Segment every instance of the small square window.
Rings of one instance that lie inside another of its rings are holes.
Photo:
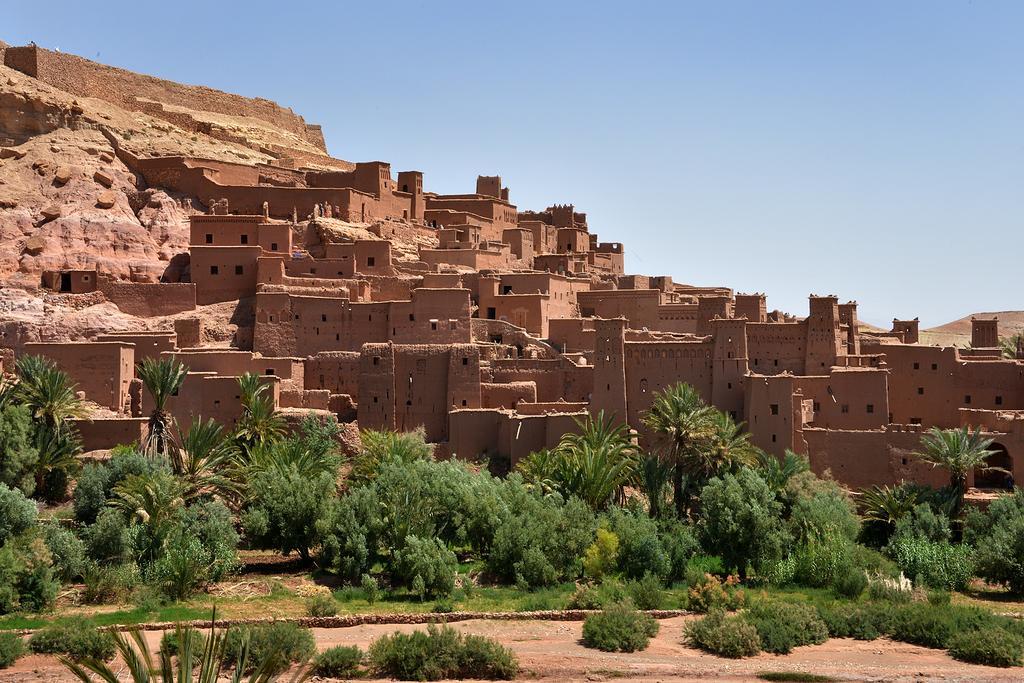
[[[971,395],[965,395],[964,398],[964,404],[967,405],[971,404],[972,399]]]
[[[915,369],[916,370],[920,368],[920,363],[918,362],[914,362],[913,365],[913,369]]]
[[[872,404],[867,404],[866,407],[866,411],[869,415],[874,413],[874,405]]]
[[[467,366],[468,364],[468,357],[463,357],[462,360],[462,365]]]
[[[206,234],[205,237],[205,243],[208,244],[213,244],[214,239],[213,238],[213,234]]]
[[[1003,397],[999,395],[998,394],[995,398],[995,405],[1000,406],[1003,404]]]
[[[326,314],[322,314],[321,317],[322,322],[326,322],[327,320],[327,316]]]
[[[265,371],[265,375],[269,376],[274,375],[274,369],[272,368],[266,368]]]
[[[240,237],[240,242],[243,246],[248,244],[248,234],[242,234]]]
[[[841,407],[841,413],[846,414],[850,413],[849,412],[849,405],[847,404],[842,404]]]
[[[271,244],[271,251],[277,251],[278,249],[278,243],[274,242],[272,243]]]
[[[438,330],[437,329],[437,323],[436,321],[432,321],[431,324],[431,329],[434,331]]]
[[[210,267],[210,274],[215,275],[219,274],[219,267],[215,265],[214,265]]]
[[[367,267],[371,267],[375,265],[375,257],[370,256],[372,257],[367,257],[366,262]]]
[[[772,415],[778,415],[779,413],[779,405],[777,404],[771,404],[770,407],[770,411]]]
[[[911,417],[910,420],[910,424],[915,425],[920,425],[922,422],[922,418],[918,417]]]
[[[917,390],[917,394],[920,395],[924,395],[924,388],[922,387],[918,387]]]
[[[239,265],[235,265],[235,274],[238,275],[242,275],[243,273],[243,266]]]
[[[414,314],[410,313],[409,316],[409,321],[414,321],[415,319]]]
[[[371,363],[375,366],[379,365],[380,357],[375,357],[377,356],[373,357],[373,362]]]
[[[938,369],[938,364],[936,363],[932,363],[931,365],[931,369],[934,371]]]
[[[814,400],[813,405],[813,409],[815,412],[819,412],[821,410],[821,406],[819,402]]]
[[[776,434],[772,434],[771,440],[774,444],[777,440],[777,438]]]

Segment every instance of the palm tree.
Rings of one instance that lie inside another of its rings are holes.
[[[143,446],[143,451],[150,456],[165,456],[167,452],[167,433],[171,417],[166,410],[166,404],[170,397],[177,394],[185,379],[188,370],[183,364],[170,356],[162,359],[146,358],[138,366],[138,375],[154,400],[153,410],[149,419],[147,436]]]
[[[713,429],[709,442],[707,452],[707,462],[703,464],[705,471],[712,476],[716,475],[726,470],[732,471],[740,466],[753,464],[758,458],[759,449],[750,442],[750,433],[743,430],[744,423],[737,423],[726,413],[715,410],[712,414],[710,420]]]
[[[393,461],[408,463],[413,461],[430,459],[433,454],[433,447],[427,443],[424,428],[419,428],[410,432],[398,432],[368,429],[360,432],[361,448],[355,459],[349,478],[352,483],[365,483],[375,478],[382,463]]]
[[[178,649],[175,663],[168,649],[162,647],[158,666],[154,661],[140,629],[136,626],[125,633],[114,631],[112,635],[118,652],[131,681],[137,683],[216,683],[221,680],[229,680],[234,683],[246,680],[250,683],[267,683],[279,679],[283,666],[281,654],[275,651],[266,653],[263,659],[249,666],[250,645],[248,635],[244,636],[236,659],[236,667],[229,678],[221,679],[227,647],[226,632],[216,630],[216,611],[214,610],[209,638],[204,641],[200,631],[190,626],[176,625]],[[86,658],[79,662],[62,655],[57,658],[82,683],[93,683],[92,673],[105,683],[118,683],[123,672],[96,658]],[[306,680],[312,672],[304,661],[290,679],[294,683]],[[255,669],[248,678],[243,678],[246,669]]]
[[[666,496],[666,490],[672,475],[672,466],[657,455],[648,453],[644,455],[637,468],[636,475],[636,484],[648,499],[649,515],[653,518],[660,518],[662,514]]]
[[[285,433],[285,425],[283,419],[276,411],[271,397],[266,394],[270,386],[259,374],[247,373],[238,378],[241,394],[242,413],[237,424],[235,436],[246,458],[251,450],[256,447],[263,447],[279,439]]]
[[[692,485],[707,478],[706,458],[701,453],[713,431],[712,417],[715,410],[706,405],[695,388],[685,383],[678,383],[654,394],[652,405],[642,418],[644,425],[660,439],[663,458],[673,466],[673,494],[677,515],[683,518],[688,507],[688,497],[685,482]]]
[[[595,418],[590,416],[576,422],[580,432],[565,433],[557,446],[558,464],[555,477],[564,493],[577,496],[597,511],[603,509],[617,496],[621,497],[624,487],[633,479],[638,460],[636,448],[629,440],[628,432],[624,426],[614,424],[613,418],[607,417],[602,410]]]
[[[954,503],[951,510],[951,518],[955,520],[959,519],[962,509],[969,473],[976,469],[983,471],[1005,471],[1000,468],[987,466],[987,459],[996,452],[990,448],[993,440],[981,436],[980,428],[972,432],[967,426],[956,429],[941,429],[934,427],[928,430],[921,438],[922,450],[914,455],[934,467],[946,468],[950,476],[950,488],[954,496]]]
[[[1024,353],[1024,332],[1006,337],[999,338],[999,347],[1003,358],[1012,359],[1022,358]]]
[[[34,473],[35,485],[34,494],[52,502],[62,499],[66,496],[68,478],[75,475],[81,466],[77,456],[81,450],[82,445],[78,435],[69,425],[62,429],[54,430],[45,427],[37,428],[35,435],[35,444],[38,454]]]
[[[238,484],[225,474],[231,464],[233,451],[220,424],[211,419],[204,422],[201,418],[194,421],[186,433],[177,428],[175,442],[171,455],[171,466],[175,474],[180,477],[185,486],[184,496],[188,501],[199,496],[214,494],[226,499],[234,498],[238,492]]]
[[[13,391],[15,398],[30,408],[34,420],[52,431],[59,431],[64,429],[69,421],[86,417],[87,411],[82,401],[77,395],[76,386],[67,374],[58,368],[51,361],[39,356],[24,356],[18,359],[15,366],[19,381]]]
[[[177,511],[185,506],[184,485],[177,477],[165,470],[157,470],[151,473],[131,475],[115,485],[109,505],[121,510],[147,527],[150,544],[148,551],[151,560],[156,559],[157,553],[161,552],[166,538],[175,525],[174,518]]]
[[[791,478],[803,472],[809,471],[810,467],[808,458],[797,454],[786,448],[784,455],[781,459],[774,455],[763,451],[757,451],[757,470],[772,490],[778,494],[785,490],[787,484]]]

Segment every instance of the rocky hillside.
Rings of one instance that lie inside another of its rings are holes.
[[[69,55],[0,46],[0,56],[8,66],[0,66],[0,278],[6,285],[37,286],[42,270],[62,268],[96,268],[119,278],[150,282],[175,272],[174,256],[187,250],[187,216],[194,210],[189,199],[144,186],[114,155],[112,142],[139,156],[189,155],[240,163],[264,163],[285,158],[327,168],[347,168],[348,163],[327,156],[318,127],[306,124],[299,116],[267,100],[255,100],[195,86],[185,86],[108,67]]]

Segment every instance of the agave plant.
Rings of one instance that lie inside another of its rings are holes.
[[[187,373],[187,368],[174,358],[164,358],[158,359],[146,358],[138,366],[138,375],[154,400],[153,410],[149,419],[147,436],[143,444],[143,452],[152,456],[163,456],[167,454],[168,440],[167,435],[171,417],[166,410],[167,401],[180,390]]]
[[[124,632],[114,632],[112,636],[130,680],[134,683],[216,683],[225,679],[235,683],[268,683],[281,677],[281,661],[279,653],[271,651],[260,661],[249,663],[250,649],[248,636],[244,636],[235,660],[236,664],[229,677],[222,677],[227,647],[226,632],[216,630],[216,611],[214,610],[209,638],[204,640],[201,633],[193,627],[178,624],[176,628],[178,646],[176,658],[166,649],[161,649],[158,663],[154,662],[141,630],[136,627]],[[94,658],[77,661],[59,655],[58,660],[82,683],[101,681],[108,683],[118,683],[123,680],[121,671],[117,671],[104,661]],[[306,680],[312,671],[304,661],[288,680],[297,683]],[[246,677],[244,672],[251,669],[252,673]]]

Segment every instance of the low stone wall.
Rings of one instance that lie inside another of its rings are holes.
[[[113,303],[123,312],[140,317],[150,317],[171,315],[196,309],[196,285],[192,283],[142,283],[106,280],[100,283],[100,289],[109,301]]]

